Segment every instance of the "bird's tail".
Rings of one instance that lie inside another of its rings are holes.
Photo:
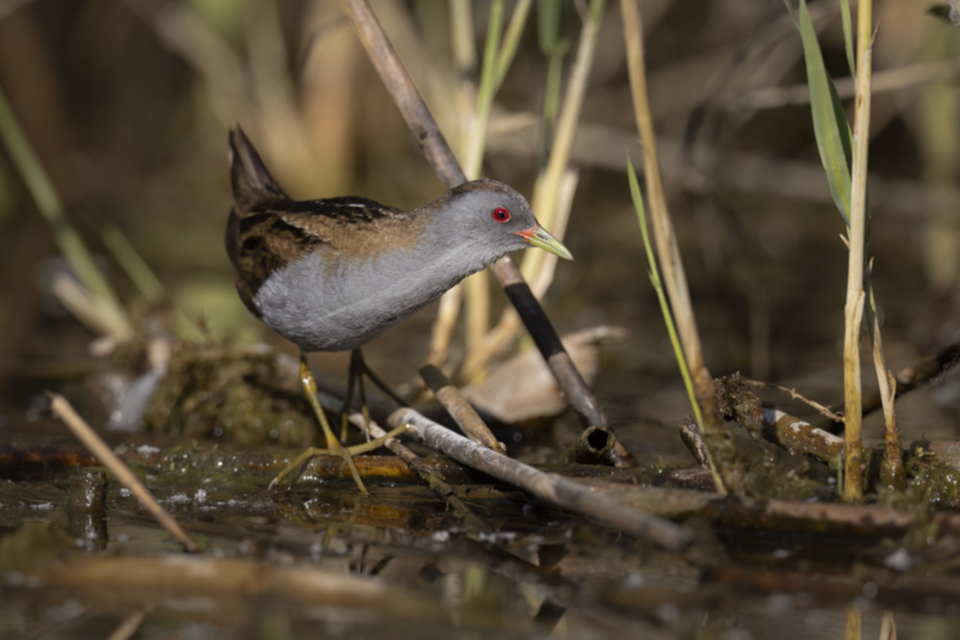
[[[270,174],[257,151],[239,126],[229,133],[231,180],[236,206],[233,210],[241,217],[267,204],[290,200]]]

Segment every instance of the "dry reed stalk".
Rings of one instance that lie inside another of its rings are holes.
[[[857,11],[857,73],[853,157],[851,172],[851,181],[848,274],[845,313],[844,349],[845,451],[843,498],[849,502],[862,498],[863,490],[862,411],[860,349],[861,323],[866,296],[864,285],[866,222],[867,174],[871,96],[870,91],[872,60],[872,0],[860,0]],[[878,372],[882,385],[887,373],[883,370]]]
[[[698,332],[677,242],[667,208],[657,154],[656,141],[649,106],[644,65],[643,36],[640,13],[635,0],[622,0],[621,7],[628,60],[628,67],[636,119],[644,153],[644,168],[655,242],[664,282],[675,318],[680,339],[693,382],[694,393],[703,419],[701,430],[710,455],[711,467],[718,490],[722,493],[730,492],[736,495],[742,494],[743,469],[738,459],[732,436],[720,423],[713,381],[704,361]]]

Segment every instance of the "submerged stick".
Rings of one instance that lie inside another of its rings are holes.
[[[152,494],[135,475],[91,428],[64,397],[58,394],[47,393],[52,402],[51,407],[54,413],[61,418],[68,427],[113,474],[125,486],[135,495],[160,525],[178,540],[185,550],[192,553],[199,551],[197,546],[176,521],[155,499]]]
[[[463,171],[410,77],[365,0],[341,0],[342,9],[349,19],[383,82],[414,135],[427,160],[445,187],[450,188],[467,181]],[[562,345],[558,335],[512,259],[506,256],[490,267],[520,315],[563,390],[585,423],[607,425],[607,418]]]
[[[479,445],[431,421],[412,409],[402,408],[391,413],[386,422],[393,426],[405,424],[429,446],[468,466],[516,486],[531,494],[556,506],[594,519],[607,526],[644,539],[672,551],[683,550],[692,540],[692,533],[682,526],[640,510],[626,506],[601,493],[593,491],[581,484],[560,476],[546,473]]]

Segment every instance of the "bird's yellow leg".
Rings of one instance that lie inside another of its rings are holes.
[[[303,452],[294,462],[286,468],[270,483],[269,488],[275,486],[280,480],[307,460],[318,455],[337,455],[342,456],[349,468],[352,476],[362,494],[368,493],[363,483],[349,450],[343,447],[336,438],[328,422],[324,411],[317,397],[317,387],[315,379],[308,366],[305,352],[301,352],[300,367],[300,377],[306,395],[320,423],[326,442],[326,449],[320,449],[312,447]]]
[[[325,455],[340,455],[328,449],[314,447],[310,447],[303,452],[277,475],[269,485],[271,489],[290,473],[314,457]],[[395,437],[407,431],[406,424],[392,430],[384,435],[371,441],[347,448],[340,447],[351,456],[359,455],[372,451],[384,445],[387,439]]]

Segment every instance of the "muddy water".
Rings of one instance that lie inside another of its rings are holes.
[[[179,448],[167,441],[134,437],[129,452],[141,477],[202,548],[201,555],[184,555],[173,539],[158,527],[126,489],[100,475],[80,449],[42,417],[35,421],[9,419],[2,432],[5,462],[0,490],[0,565],[3,577],[0,629],[3,637],[105,637],[125,623],[138,628],[137,637],[254,637],[449,638],[569,637],[574,638],[778,638],[843,637],[848,606],[862,614],[863,638],[879,637],[884,611],[893,611],[899,637],[948,638],[960,634],[960,584],[949,561],[955,545],[949,540],[917,540],[918,530],[896,539],[722,527],[695,517],[688,520],[698,539],[688,552],[673,555],[527,498],[520,492],[475,475],[464,497],[471,510],[488,526],[486,531],[469,530],[434,493],[411,477],[367,480],[372,495],[362,498],[348,479],[309,468],[292,489],[265,490],[275,464],[267,450],[183,442]],[[674,455],[657,425],[625,427],[625,441],[642,440],[662,457]],[[195,463],[203,454],[211,458],[214,471]]]

